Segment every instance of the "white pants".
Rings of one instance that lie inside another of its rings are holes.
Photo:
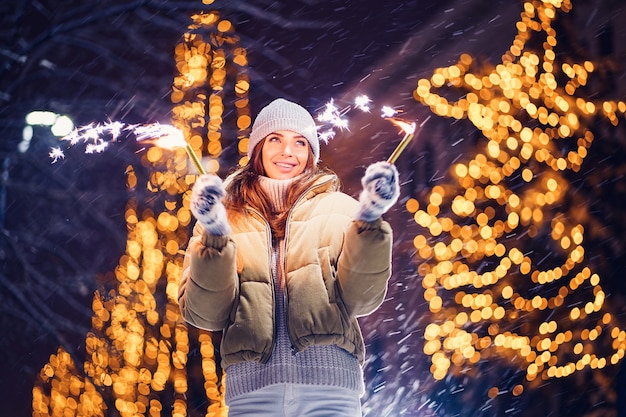
[[[251,392],[232,399],[229,404],[229,417],[241,417],[246,416],[267,417],[362,417],[359,394],[354,391],[337,387],[297,384],[275,384]]]

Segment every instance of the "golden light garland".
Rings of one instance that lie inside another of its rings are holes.
[[[169,150],[155,146],[148,149],[141,162],[153,168],[147,185],[149,190],[167,196],[161,207],[142,207],[143,203],[130,199],[125,216],[129,231],[125,255],[121,259],[115,273],[118,287],[106,293],[96,292],[93,301],[92,331],[86,337],[86,358],[82,377],[70,357],[62,347],[41,370],[39,383],[33,388],[33,416],[106,415],[107,404],[113,405],[121,416],[151,416],[170,415],[180,417],[188,415],[188,395],[190,380],[203,385],[207,403],[206,416],[224,416],[228,413],[223,400],[224,385],[217,366],[212,338],[208,332],[195,330],[201,358],[202,380],[188,373],[190,332],[180,315],[177,300],[178,284],[182,271],[183,247],[188,242],[192,217],[189,208],[190,189],[196,177],[188,174],[187,158],[183,148]],[[175,50],[176,66],[179,74],[175,77],[171,99],[173,103],[173,124],[182,131],[186,141],[196,156],[205,152],[209,155],[207,172],[219,171],[219,157],[222,151],[221,140],[223,97],[228,94],[233,96],[236,108],[240,155],[244,155],[250,120],[246,50],[239,45],[230,22],[220,18],[218,11],[193,15],[189,31]],[[127,182],[130,189],[137,188],[139,181],[133,168],[129,165]],[[227,66],[235,67],[235,81],[228,81]],[[166,304],[161,306],[154,295],[159,292],[165,294]]]
[[[488,139],[484,151],[452,168],[450,176],[457,182],[434,186],[423,205],[414,198],[407,200],[406,207],[426,233],[415,236],[414,244],[420,259],[419,272],[423,277],[424,297],[435,318],[425,329],[424,352],[431,357],[431,372],[435,379],[443,379],[450,372],[495,356],[507,358],[525,370],[527,381],[564,377],[587,368],[596,369],[617,363],[623,358],[626,347],[626,332],[619,328],[614,316],[604,309],[605,294],[598,275],[585,265],[584,230],[581,218],[557,212],[569,186],[563,171],[579,172],[594,138],[587,125],[595,117],[605,117],[615,126],[624,115],[626,104],[621,101],[592,102],[577,94],[580,87],[585,86],[594,69],[592,62],[559,62],[555,50],[557,39],[551,24],[559,12],[566,13],[572,8],[569,1],[535,1],[526,2],[517,26],[518,34],[499,65],[478,73],[470,72],[474,60],[468,55],[462,55],[457,65],[436,69],[431,78],[418,81],[413,97],[428,106],[436,115],[456,119],[467,118]],[[533,259],[517,237],[521,235],[531,243],[546,225],[550,227],[551,250],[564,256],[562,262],[547,269],[540,269],[541,259]],[[527,44],[533,36],[543,36],[541,53],[534,52]],[[468,92],[461,98],[453,102],[443,95],[455,89]],[[596,345],[604,335],[611,353],[602,355]],[[508,330],[506,324],[524,320],[523,332]],[[579,304],[570,302],[589,286],[587,301]],[[523,289],[530,286],[543,288],[525,296]],[[519,384],[512,392],[518,396],[524,389]],[[589,321],[593,324],[580,330],[580,325]],[[497,396],[498,388],[494,387],[489,396]],[[532,313],[533,320],[522,319]]]
[[[179,75],[175,77],[171,99],[175,105],[173,109],[173,124],[182,130],[188,142],[194,150],[202,150],[204,144],[210,159],[207,172],[216,173],[220,168],[218,158],[222,152],[221,137],[224,89],[227,82],[227,66],[233,67],[236,71],[235,79],[232,86],[235,98],[236,121],[239,141],[238,149],[243,158],[241,164],[246,164],[247,137],[251,121],[248,97],[250,83],[246,69],[247,65],[247,54],[246,49],[238,45],[239,39],[233,32],[232,22],[221,18],[218,10],[206,13],[196,14],[191,17],[194,23],[190,26],[191,31],[185,35],[185,42],[176,46],[175,55]],[[214,27],[214,32],[210,33],[207,40],[198,31]],[[228,66],[226,46],[231,60]],[[202,136],[206,128],[206,141]]]

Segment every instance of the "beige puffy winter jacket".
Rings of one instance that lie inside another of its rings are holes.
[[[364,359],[364,343],[356,318],[373,312],[384,300],[391,271],[392,229],[383,219],[368,223],[352,220],[359,203],[346,194],[332,190],[337,177],[326,175],[318,180],[295,204],[288,218],[285,236],[286,307],[289,336],[296,352],[315,344],[336,344],[356,356],[362,363]],[[209,330],[223,330],[221,353],[224,367],[243,361],[267,362],[272,352],[274,340],[274,299],[272,279],[272,243],[269,225],[257,212],[250,210],[246,214],[228,213],[232,234],[228,236],[213,236],[205,233],[200,225],[196,225],[186,253],[179,293],[180,310],[186,321],[196,327]]]

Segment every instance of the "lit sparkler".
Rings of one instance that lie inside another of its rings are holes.
[[[188,156],[200,174],[206,173],[199,159],[189,144],[185,141],[182,131],[171,125],[155,123],[150,124],[132,125],[116,121],[102,124],[90,124],[76,129],[60,140],[68,142],[70,147],[80,143],[85,143],[85,154],[101,153],[112,143],[117,142],[123,131],[127,131],[135,135],[137,142],[148,143],[166,149],[184,148]],[[66,157],[61,147],[53,147],[48,154],[53,163]]]
[[[386,118],[390,121],[395,125],[401,128],[405,134],[403,138],[394,150],[387,160],[388,163],[394,164],[400,155],[404,150],[408,144],[413,139],[416,127],[416,122],[409,123],[405,121],[393,118]]]
[[[334,128],[344,129],[348,129],[348,121],[345,116],[353,107],[347,106],[341,110],[335,105],[334,99],[331,99],[325,106],[323,111],[317,115],[317,120],[331,126],[319,132],[320,140],[326,143],[335,136],[335,132]],[[391,122],[402,129],[405,134],[401,141],[388,159],[388,163],[394,163],[407,146],[409,142],[413,139],[416,128],[416,124],[407,122],[396,117],[399,111],[389,106],[383,106],[381,109],[381,117]],[[370,108],[371,99],[366,95],[358,95],[354,101],[354,108],[358,109],[364,112],[370,112]]]
[[[410,123],[404,120],[395,117],[399,112],[399,111],[389,106],[383,106],[381,109],[381,116],[395,125],[401,128],[405,135],[397,146],[387,160],[388,163],[394,164],[400,155],[411,141],[414,136],[416,128],[416,123],[412,122]],[[423,125],[424,121],[420,126]]]
[[[185,142],[183,133],[176,127],[169,125],[151,124],[153,125],[144,125],[138,126],[134,129],[138,142],[147,142],[162,148],[168,149],[185,148],[187,154],[190,159],[200,174],[206,174],[206,172],[201,163],[201,162],[189,143]]]

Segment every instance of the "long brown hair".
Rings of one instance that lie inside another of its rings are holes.
[[[270,206],[267,202],[270,198],[260,185],[257,177],[266,175],[262,161],[262,147],[265,142],[265,138],[254,148],[248,164],[234,172],[226,185],[226,194],[223,202],[227,208],[235,211],[244,212],[246,207],[250,207],[256,210],[269,222],[274,238],[283,238],[288,211],[280,213],[273,213]],[[327,174],[335,174],[328,168],[320,168],[314,162],[314,155],[310,146],[308,148],[309,153],[307,163],[304,170],[299,179],[290,185],[287,196],[287,206],[292,207],[298,197],[320,177]],[[340,186],[338,180],[336,186],[337,191]]]

